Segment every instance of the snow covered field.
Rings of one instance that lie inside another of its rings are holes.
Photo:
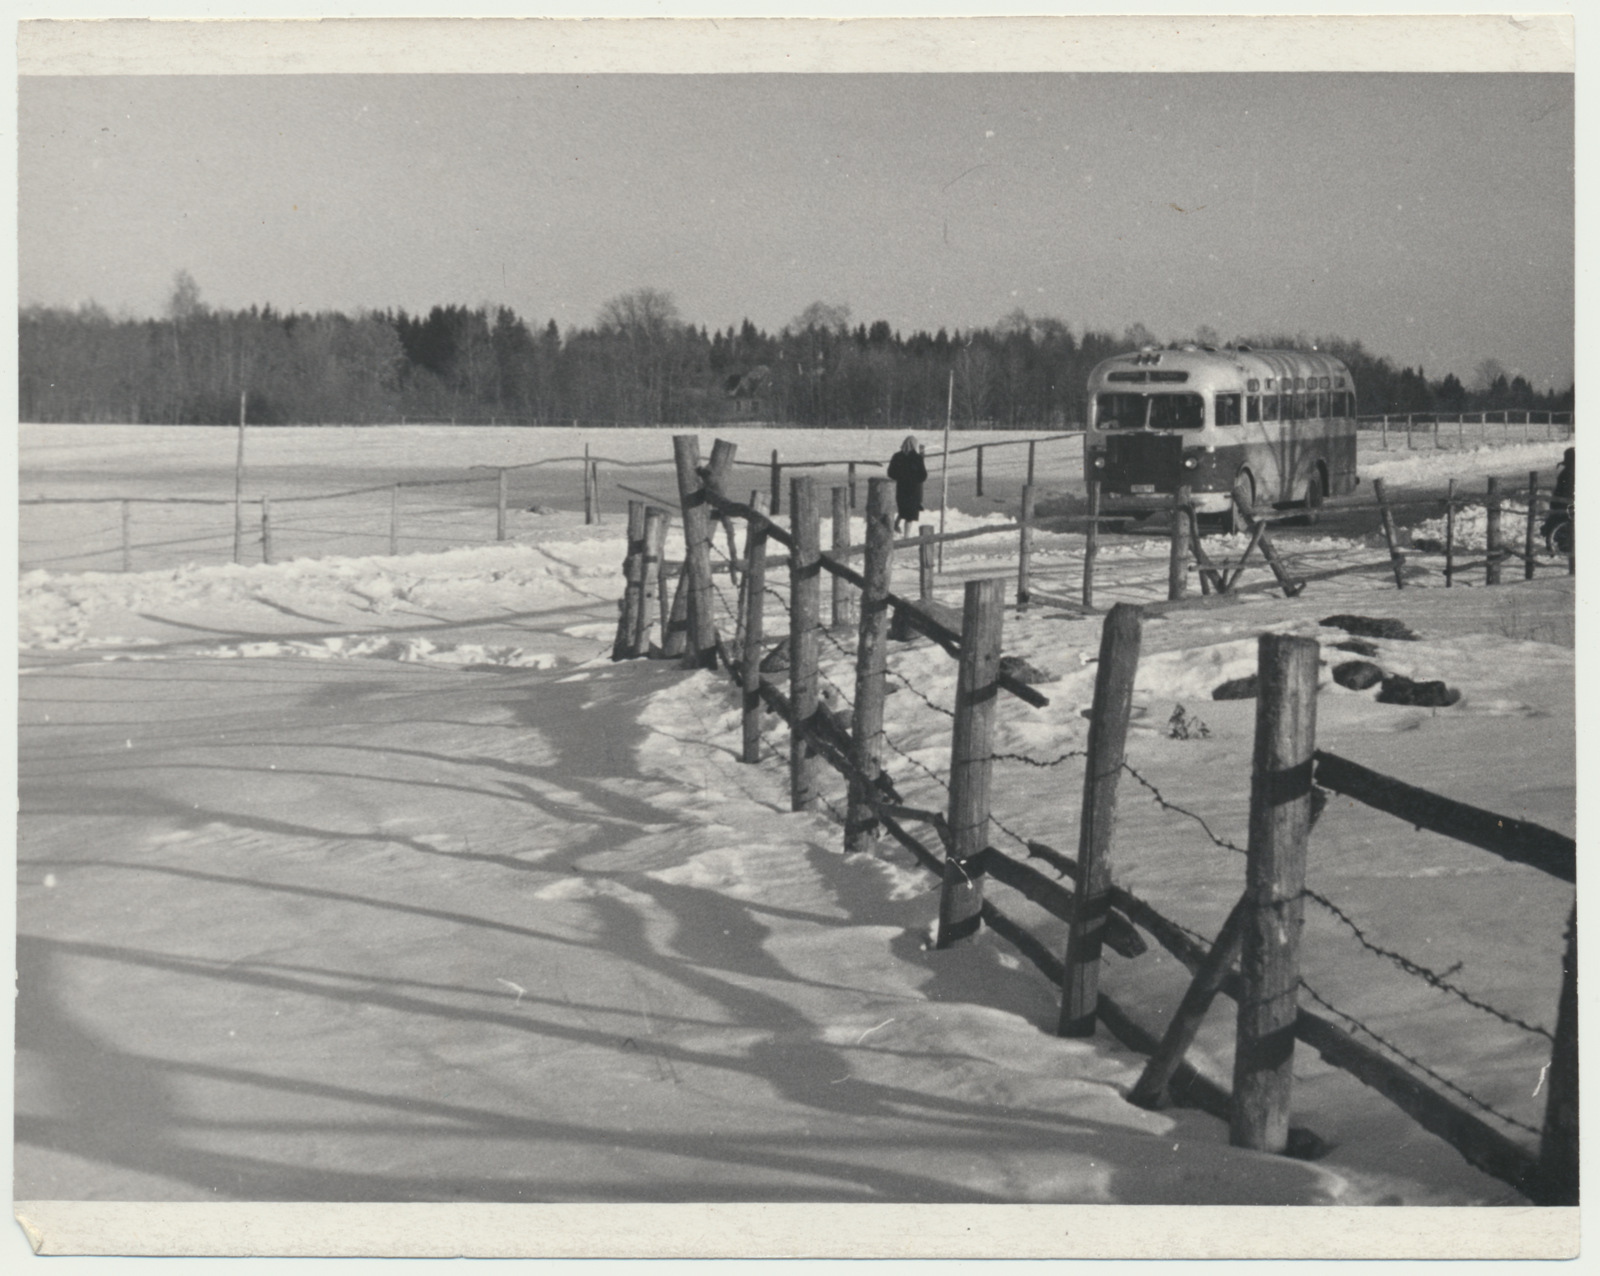
[[[847,862],[832,815],[788,813],[785,731],[768,718],[766,762],[740,765],[738,695],[724,676],[607,659],[621,585],[621,519],[519,511],[511,543],[388,557],[317,557],[269,565],[173,565],[125,574],[28,571],[22,577],[16,1198],[595,1201],[734,1200],[1477,1205],[1521,1200],[1343,1074],[1300,1051],[1296,1119],[1334,1145],[1316,1164],[1237,1152],[1218,1121],[1188,1110],[1146,1113],[1121,1100],[1143,1063],[1111,1041],[1054,1038],[1056,990],[990,932],[946,952],[927,948],[937,885],[894,845]],[[1253,703],[1211,701],[1211,688],[1253,669],[1255,635],[1267,629],[1318,635],[1330,664],[1348,658],[1319,618],[1342,611],[1404,619],[1422,641],[1378,641],[1384,669],[1461,688],[1448,710],[1386,705],[1328,682],[1319,702],[1319,744],[1385,773],[1571,834],[1575,823],[1572,582],[1561,573],[1496,589],[1395,589],[1364,570],[1317,580],[1294,602],[1258,589],[1238,605],[1148,619],[1129,762],[1223,839],[1244,844]],[[1309,883],[1358,921],[1372,943],[1402,951],[1515,1017],[1552,1029],[1570,887],[1337,799],[1316,826]],[[1316,907],[1308,908],[1305,978],[1321,995],[1503,1114],[1508,1135],[1532,1143],[1549,1044],[1406,976]],[[1114,866],[1118,880],[1185,925],[1212,935],[1243,886],[1243,861],[1125,779]],[[1006,648],[1055,673],[1045,710],[1003,703],[996,750],[1047,761],[1083,745],[1100,624],[1043,607],[1006,617]],[[924,641],[891,653],[890,766],[909,805],[942,807],[955,665]],[[194,456],[149,464],[23,432],[23,492],[173,494]],[[1074,847],[1081,766],[996,766],[997,834]],[[1132,962],[1108,956],[1104,986],[1159,1031],[1187,978],[1155,951]],[[1165,545],[1134,540],[1103,545],[1101,601],[1165,591]],[[257,458],[324,490],[370,471],[372,432],[349,431],[330,473],[263,430]],[[422,430],[388,468],[514,463],[529,431],[465,458],[461,430]],[[1016,541],[1006,534],[951,546],[939,595],[954,603],[962,577],[1011,573]],[[1037,587],[1075,591],[1079,537],[1040,534]],[[1308,535],[1292,553],[1335,572],[1383,560],[1366,542]],[[1230,1074],[1231,1006],[1215,1007],[1190,1059],[1226,1085]],[[1449,454],[1451,476],[1552,466],[1547,445],[1529,456]],[[1059,953],[1063,927],[995,884],[990,891]],[[820,438],[833,457],[887,455],[893,439]],[[823,642],[826,678],[852,686],[846,654]],[[1167,726],[1179,704],[1208,734],[1173,740]],[[969,499],[953,528],[1006,518]],[[740,453],[762,458],[772,434],[754,431]],[[1438,457],[1399,457],[1411,482]],[[231,435],[214,437],[228,474]]]

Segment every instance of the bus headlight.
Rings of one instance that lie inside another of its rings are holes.
[[[1197,469],[1199,464],[1199,459],[1194,455],[1190,454],[1183,457],[1183,467],[1190,470]]]
[[[1093,461],[1094,468],[1099,469],[1103,469],[1105,465],[1104,457],[1096,455]]]

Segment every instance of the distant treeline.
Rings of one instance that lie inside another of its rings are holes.
[[[1160,342],[1139,324],[1118,335],[1015,312],[991,327],[903,336],[883,320],[851,326],[848,307],[814,304],[775,334],[744,323],[715,333],[682,321],[669,294],[643,288],[607,301],[592,326],[559,331],[554,321],[532,326],[510,309],[436,306],[425,316],[396,312],[285,314],[266,307],[235,311],[208,308],[189,275],[180,272],[164,318],[113,318],[98,307],[25,307],[20,314],[20,413],[22,420],[202,424],[236,422],[241,391],[248,394],[248,420],[263,424],[377,423],[402,421],[602,425],[763,421],[805,426],[921,427],[944,422],[951,391],[957,427],[1070,425],[1083,421],[1086,377],[1096,363],[1112,354]],[[1352,369],[1362,414],[1519,408],[1571,410],[1575,390],[1539,392],[1489,359],[1478,366],[1471,390],[1452,374],[1437,382],[1365,351],[1359,341],[1271,335],[1239,339],[1256,347],[1313,347],[1337,355]],[[1221,345],[1214,332],[1202,328],[1190,340]]]

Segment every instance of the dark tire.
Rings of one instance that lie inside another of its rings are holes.
[[[1549,543],[1554,553],[1559,556],[1566,557],[1572,555],[1574,543],[1574,527],[1572,521],[1568,520],[1562,522],[1552,531]]]

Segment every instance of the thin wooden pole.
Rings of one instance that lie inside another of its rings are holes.
[[[1166,1087],[1180,1065],[1212,1002],[1225,981],[1232,965],[1240,952],[1245,908],[1242,900],[1230,913],[1184,996],[1167,1029],[1155,1054],[1151,1057],[1139,1079],[1128,1095],[1129,1102],[1152,1110],[1163,1106],[1166,1098]]]
[[[1188,487],[1180,487],[1173,499],[1169,533],[1169,564],[1168,601],[1174,601],[1184,598],[1187,592],[1187,577],[1189,541],[1187,521]]]
[[[790,556],[790,704],[792,716],[790,761],[791,809],[797,812],[815,808],[819,795],[817,780],[818,761],[809,741],[810,722],[818,704],[818,634],[820,619],[820,517],[811,476],[791,478],[790,503],[791,530],[794,542]]]
[[[593,513],[593,520],[596,525],[603,522],[600,499],[599,459],[594,459],[590,465],[590,489],[592,493]]]
[[[858,635],[858,646],[852,720],[852,761],[856,776],[851,776],[844,845],[846,853],[871,849],[878,823],[868,800],[874,795],[867,790],[880,773],[884,746],[883,721],[886,686],[888,600],[891,584],[895,503],[893,482],[886,478],[871,478],[868,482],[866,542]]]
[[[842,563],[847,563],[849,558],[850,534],[849,493],[846,487],[833,487],[831,491],[831,529],[833,558]],[[854,626],[853,607],[853,586],[842,577],[835,575],[831,577],[831,607],[832,629],[836,632],[847,631]]]
[[[675,435],[673,442],[685,543],[685,588],[687,593],[688,646],[684,654],[685,664],[690,667],[715,667],[717,637],[713,610],[710,553],[710,522],[700,473],[698,438],[693,435]]]
[[[782,474],[779,450],[774,448],[771,452],[770,495],[771,503],[770,513],[774,516],[781,514],[781,480]]]
[[[507,483],[507,471],[505,467],[499,467],[497,478],[497,501],[496,540],[503,543],[506,539]]]
[[[668,515],[664,509],[649,505],[646,510],[644,540],[644,555],[637,623],[633,638],[631,654],[636,657],[648,655],[650,650],[651,610],[660,591]]]
[[[1458,418],[1457,423],[1458,427],[1457,436],[1458,450],[1464,449],[1464,413],[1458,413]]]
[[[390,556],[397,556],[399,552],[400,528],[400,498],[401,486],[398,482],[391,486],[391,497],[389,550]]]
[[[1381,445],[1383,450],[1388,450],[1388,414],[1384,414],[1382,418],[1381,431]]]
[[[1023,487],[1021,497],[1017,591],[1017,604],[1020,609],[1026,609],[1030,600],[1030,577],[1033,533],[1034,490],[1031,483]]]
[[[667,604],[666,575],[664,570],[662,574],[663,589],[662,596],[663,614],[662,618],[663,638],[661,653],[663,657],[675,659],[684,656],[689,644],[688,611],[689,577],[687,571],[680,571],[676,578],[676,586],[672,589],[670,608]]]
[[[858,509],[857,492],[857,462],[852,461],[847,464],[848,505],[850,510]]]
[[[742,715],[742,762],[755,763],[760,759],[761,677],[760,664],[763,658],[766,559],[768,538],[764,522],[751,520],[748,527],[745,551],[743,640],[741,660]],[[769,502],[768,494],[752,492],[751,506],[761,512]]]
[[[1407,412],[1406,425],[1406,443],[1408,451],[1414,449],[1413,432],[1413,426],[1414,414]]]
[[[1382,526],[1388,547],[1392,570],[1397,588],[1401,589],[1405,587],[1404,572],[1404,557],[1397,544],[1397,534],[1391,510],[1386,499],[1383,479],[1374,479],[1374,491],[1380,510]]]
[[[233,561],[236,565],[242,562],[243,518],[242,511],[242,493],[244,466],[247,392],[241,391],[239,403],[239,418],[237,438],[235,478]]]
[[[919,600],[925,602],[935,601],[935,560],[932,528],[925,524],[919,524]]]
[[[1448,479],[1445,540],[1445,584],[1447,589],[1453,587],[1454,566],[1454,537],[1456,506],[1455,497],[1456,479]]]
[[[1085,534],[1082,598],[1083,606],[1087,609],[1092,609],[1093,605],[1095,560],[1097,556],[1100,500],[1099,480],[1090,479],[1088,483],[1088,519]]]
[[[941,537],[945,530],[946,512],[948,504],[948,481],[950,438],[953,414],[953,397],[954,369],[952,366],[949,376],[949,385],[947,397],[947,414],[943,439],[943,448],[941,460],[941,490],[939,532]],[[942,571],[943,543],[941,540],[938,551],[938,563]]]
[[[1533,580],[1535,575],[1537,523],[1537,509],[1539,501],[1538,471],[1529,471],[1529,477],[1524,547],[1524,579]]]
[[[590,446],[586,443],[584,449],[583,472],[585,525],[591,525],[595,522],[596,506],[590,455]]]
[[[984,496],[984,458],[985,446],[981,444],[976,447],[976,496]]]
[[[993,725],[1002,641],[1004,580],[996,578],[966,582],[951,758],[949,822],[951,838],[944,867],[936,945],[942,949],[976,932],[980,924],[983,901],[982,872],[975,860],[988,846]]]
[[[1035,483],[1035,464],[1037,440],[1029,440],[1027,458],[1027,475],[1026,482],[1029,487]]]
[[[1579,1004],[1577,992],[1577,922],[1575,904],[1567,925],[1567,942],[1563,958],[1563,975],[1548,1080],[1548,1089],[1536,1177],[1539,1205],[1577,1205],[1579,1201]]]
[[[1501,583],[1501,558],[1502,552],[1501,521],[1502,511],[1497,478],[1489,477],[1487,481],[1486,534],[1486,585],[1497,585]]]
[[[274,561],[272,535],[270,499],[266,496],[262,496],[260,500],[260,510],[262,545],[262,562],[269,565]]]
[[[635,648],[640,615],[644,607],[643,585],[644,565],[644,536],[646,503],[641,500],[629,500],[624,573],[625,585],[612,652],[612,661],[629,658],[636,654]]]
[[[1292,1088],[1306,844],[1310,823],[1319,644],[1313,639],[1266,633],[1259,638],[1258,689],[1241,962],[1242,987],[1238,1007],[1230,1142],[1235,1146],[1279,1154],[1287,1149]]]
[[[1111,868],[1110,851],[1115,822],[1118,784],[1124,762],[1133,688],[1142,640],[1142,611],[1136,606],[1120,602],[1112,608],[1103,625],[1089,729],[1080,820],[1078,885],[1066,949],[1059,1036],[1092,1037],[1096,1030],[1099,970],[1104,931],[1110,907]]]
[[[122,571],[127,572],[132,571],[131,552],[131,502],[125,499],[121,503],[121,531]]]

